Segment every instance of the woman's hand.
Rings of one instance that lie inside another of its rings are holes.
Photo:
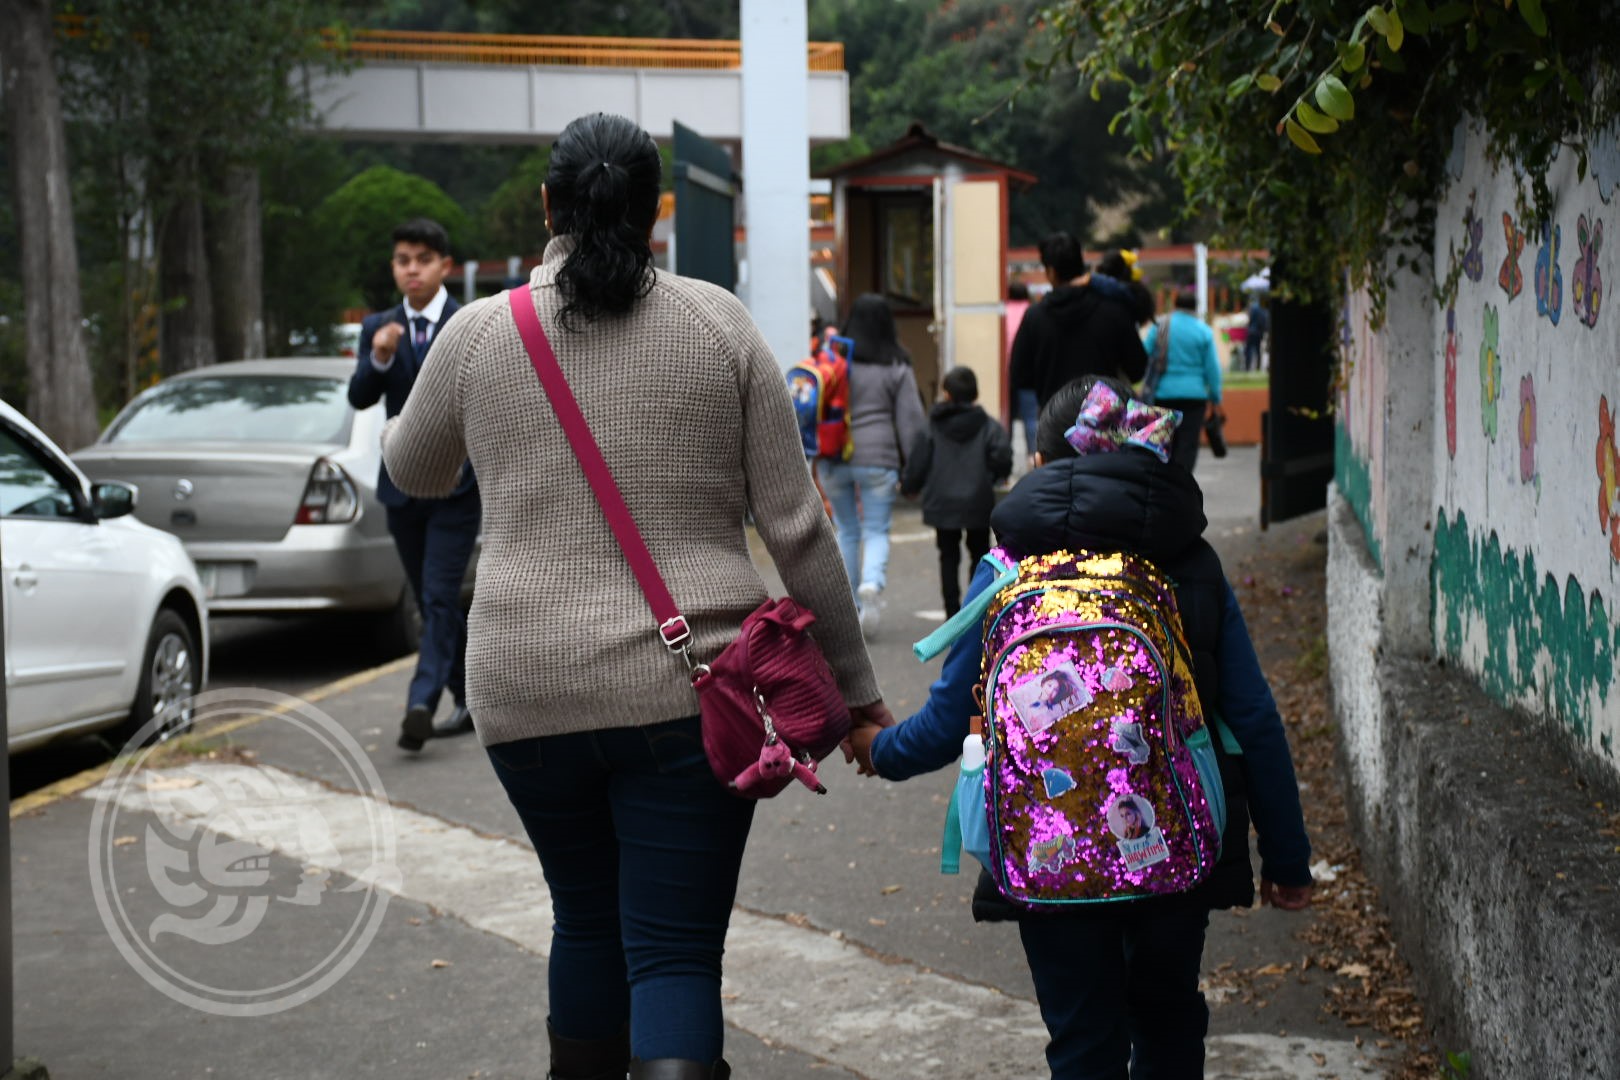
[[[870,748],[879,731],[896,723],[894,715],[881,700],[868,705],[851,708],[852,726],[850,736],[840,745],[844,752],[846,763],[858,763],[858,775],[877,775],[870,758]]]

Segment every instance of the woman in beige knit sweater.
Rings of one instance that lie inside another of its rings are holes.
[[[721,953],[754,804],[729,794],[714,779],[703,752],[696,696],[682,660],[663,647],[647,607],[535,375],[504,297],[470,303],[445,325],[402,413],[384,431],[384,458],[395,485],[415,496],[447,495],[470,457],[483,493],[483,543],[469,628],[467,697],[482,742],[540,857],[556,915],[549,974],[551,1076],[563,1080],[683,1080],[726,1076],[720,1000]],[[661,161],[654,141],[627,119],[597,113],[572,122],[553,147],[543,196],[553,238],[528,284],[556,355],[644,538],[694,636],[694,656],[715,657],[768,594],[748,552],[743,518],[750,512],[791,596],[819,616],[814,631],[857,723],[890,723],[864,645],[835,538],[808,474],[782,372],[744,308],[724,289],[651,269],[650,236],[658,208]]]

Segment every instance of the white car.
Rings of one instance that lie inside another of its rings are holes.
[[[17,410],[0,401],[0,569],[3,585],[8,744],[11,751],[26,750],[65,736],[112,729],[115,737],[132,735],[155,716],[167,716],[157,734],[164,738],[188,729],[194,717],[184,704],[203,687],[207,672],[208,626],[204,591],[192,561],[177,538],[143,524],[131,516],[138,493],[131,485],[114,482],[91,484],[63,453]]]

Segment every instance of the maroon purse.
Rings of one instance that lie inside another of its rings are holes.
[[[661,643],[684,659],[699,695],[704,749],[716,777],[742,798],[769,798],[782,791],[796,778],[817,793],[825,793],[815,766],[847,737],[852,721],[829,664],[808,632],[816,616],[791,599],[769,599],[744,620],[738,638],[710,663],[697,663],[690,655],[691,633],[652,558],[567,382],[541,325],[528,286],[508,291],[509,305],[534,368],[613,533],[649,604]]]

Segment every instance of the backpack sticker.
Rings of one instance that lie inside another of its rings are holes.
[[[1146,764],[1150,755],[1150,748],[1139,723],[1122,717],[1111,720],[1111,732],[1109,742],[1110,749],[1125,756],[1132,765]]]
[[[1072,661],[1065,661],[1051,670],[1040,670],[1013,686],[1008,696],[1023,727],[1032,736],[1045,732],[1061,720],[1092,703],[1093,697]]]
[[[1117,847],[1129,871],[1138,871],[1169,858],[1169,850],[1160,829],[1156,827],[1156,815],[1150,803],[1135,794],[1126,794],[1118,797],[1108,810],[1107,817],[1109,827],[1119,841]]]
[[[1042,774],[1043,781],[1048,799],[1055,799],[1067,793],[1077,786],[1072,774],[1061,768],[1052,767],[1044,770]]]
[[[1134,682],[1126,672],[1117,667],[1110,667],[1101,675],[1101,685],[1105,690],[1115,693],[1122,693],[1133,688]]]
[[[1028,858],[1028,873],[1033,874],[1042,872],[1051,873],[1058,873],[1067,865],[1075,860],[1076,848],[1073,838],[1066,835],[1059,835],[1044,841],[1036,840],[1031,842]]]

